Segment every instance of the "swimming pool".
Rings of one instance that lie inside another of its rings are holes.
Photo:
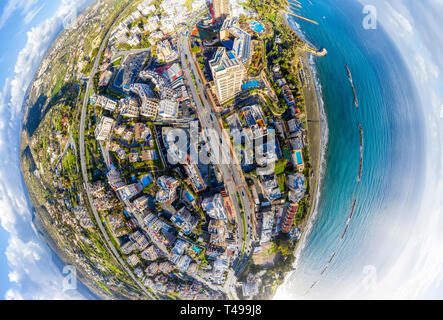
[[[188,192],[185,194],[185,197],[191,202],[193,202],[195,200],[193,196]]]
[[[260,88],[264,87],[264,84],[261,82],[254,80],[252,80],[247,82],[242,85],[242,89],[246,91],[246,90],[250,90],[256,88]]]
[[[302,155],[301,157],[301,152],[299,151],[296,152],[296,157],[297,165],[299,165],[303,164]]]
[[[265,27],[259,22],[255,20],[251,20],[250,22],[249,20],[249,24],[251,28],[254,32],[261,33],[264,31]]]

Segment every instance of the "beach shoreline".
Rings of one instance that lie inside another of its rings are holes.
[[[294,254],[297,257],[300,250],[300,245],[307,234],[307,228],[314,218],[314,213],[317,207],[318,202],[319,190],[321,183],[321,169],[323,142],[322,141],[322,123],[318,92],[316,87],[311,64],[309,61],[309,53],[300,49],[300,58],[305,76],[305,84],[303,88],[303,93],[305,100],[305,107],[309,156],[309,163],[310,161],[312,175],[309,180],[310,184],[309,189],[309,209],[307,214],[301,223],[300,227],[301,231],[301,238],[296,244]],[[279,12],[283,22],[287,27],[296,32],[289,22],[284,11]],[[305,41],[303,37],[301,38]]]
[[[320,110],[316,88],[308,59],[308,55],[305,51],[300,57],[302,62],[305,75],[305,80],[306,84],[303,90],[304,96],[305,98],[307,133],[309,156],[309,161],[312,168],[310,175],[309,184],[310,207],[307,215],[300,226],[304,232],[306,227],[312,218],[312,215],[316,208],[317,198],[319,191],[321,163],[322,141],[322,132]]]
[[[301,231],[301,237],[296,243],[293,252],[295,260],[293,264],[293,271],[289,272],[285,275],[284,282],[277,287],[282,288],[286,286],[291,276],[297,268],[298,261],[300,254],[304,247],[307,236],[310,234],[316,215],[320,194],[323,167],[322,164],[327,141],[327,137],[323,138],[323,134],[327,134],[327,128],[322,128],[323,118],[319,97],[321,100],[321,91],[317,86],[315,76],[314,64],[309,59],[309,53],[301,49],[300,52],[300,60],[305,77],[304,80],[303,93],[305,100],[305,111],[309,159],[311,167],[309,183],[309,207],[306,215],[299,226]],[[286,26],[295,31],[287,19],[287,15],[281,11],[282,21]],[[279,288],[273,293],[272,298],[275,298]]]

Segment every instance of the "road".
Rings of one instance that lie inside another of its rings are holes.
[[[89,101],[89,96],[93,88],[93,79],[101,59],[102,54],[109,39],[112,29],[114,28],[115,22],[121,18],[129,6],[122,10],[122,11],[108,31],[102,42],[98,52],[95,58],[94,64],[87,85],[81,113],[79,142],[80,152],[81,169],[88,201],[92,210],[93,214],[104,240],[106,245],[120,264],[130,276],[139,286],[148,297],[152,299],[156,299],[136,277],[133,273],[127,266],[126,262],[122,258],[110,239],[107,232],[104,227],[100,217],[94,205],[88,187],[88,178],[85,160],[85,142],[84,138],[86,113]]]
[[[236,270],[247,262],[249,254],[252,250],[252,232],[251,219],[253,219],[253,205],[250,199],[249,190],[246,183],[239,163],[235,157],[232,159],[231,154],[222,148],[222,146],[230,146],[230,139],[220,123],[218,116],[214,113],[211,105],[207,99],[205,93],[204,82],[201,78],[190,50],[190,45],[188,39],[189,30],[192,26],[196,16],[187,27],[189,28],[180,35],[178,46],[181,54],[181,62],[183,67],[184,75],[189,85],[193,99],[197,109],[197,113],[203,128],[203,136],[209,144],[211,151],[211,156],[215,158],[213,150],[220,150],[221,157],[221,161],[213,158],[215,164],[220,170],[223,176],[226,188],[230,196],[236,215],[237,224],[238,246],[237,254],[240,256],[239,263],[234,266]],[[240,205],[237,197],[238,193],[244,212],[244,219],[241,212]],[[191,75],[191,71],[194,75],[197,87],[193,85],[194,81]],[[191,69],[190,71],[186,58],[187,56]],[[228,277],[227,283],[231,283],[232,279]]]

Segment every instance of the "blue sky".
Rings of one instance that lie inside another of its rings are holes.
[[[372,5],[377,9],[377,18],[400,51],[412,77],[420,98],[420,104],[416,107],[422,110],[425,122],[425,138],[424,142],[425,162],[420,165],[421,171],[426,180],[422,198],[415,199],[420,206],[418,211],[414,230],[409,230],[403,235],[397,235],[409,239],[408,244],[403,248],[400,257],[390,265],[390,271],[386,278],[381,280],[382,284],[380,288],[391,295],[402,297],[441,299],[443,295],[443,287],[441,283],[443,275],[443,253],[442,249],[443,239],[443,134],[443,66],[443,34],[441,30],[441,19],[443,15],[443,0],[418,1],[414,0],[360,0],[363,4]]]
[[[24,47],[27,41],[27,33],[31,28],[36,26],[40,23],[54,14],[58,1],[24,1],[33,5],[22,6],[18,5],[14,11],[10,4],[8,7],[8,3],[19,2],[21,1],[2,1],[0,4],[0,10],[1,14],[0,19],[0,87],[4,87],[4,79],[13,73],[18,54]]]
[[[79,299],[83,297],[76,291],[62,291],[63,275],[52,261],[50,250],[37,236],[31,220],[31,212],[22,183],[18,158],[18,144],[23,115],[21,110],[25,93],[42,58],[52,42],[62,29],[63,21],[72,11],[79,12],[89,0],[5,0],[0,2],[0,151],[2,155],[0,161],[0,299]]]
[[[12,75],[14,71],[14,67],[20,50],[24,47],[27,41],[27,31],[34,27],[50,16],[54,14],[56,1],[28,1],[22,4],[17,3],[21,1],[1,1],[0,7],[0,88],[3,88],[6,78]],[[4,297],[11,284],[8,277],[9,270],[7,260],[5,253],[9,237],[8,233],[0,226],[0,297]],[[11,3],[16,3],[17,7],[12,6]]]

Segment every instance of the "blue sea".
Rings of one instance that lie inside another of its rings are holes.
[[[388,275],[390,265],[401,253],[401,249],[406,245],[404,233],[414,233],[415,212],[419,207],[424,181],[420,171],[421,164],[425,162],[423,127],[423,119],[418,106],[418,97],[405,64],[393,43],[380,25],[374,30],[365,30],[362,25],[363,17],[363,6],[356,1],[346,0],[319,0],[315,1],[301,1],[303,8],[296,13],[318,22],[317,25],[289,16],[288,20],[295,30],[311,44],[317,48],[325,47],[329,53],[324,57],[311,57],[324,117],[324,148],[321,185],[318,203],[312,223],[302,242],[293,273],[288,276],[285,283],[277,292],[276,298],[347,298],[369,296],[377,282]],[[360,123],[363,131],[363,163],[361,181],[358,181],[360,162]],[[351,71],[359,103],[356,108],[346,65]],[[354,201],[355,209],[349,221]]]

